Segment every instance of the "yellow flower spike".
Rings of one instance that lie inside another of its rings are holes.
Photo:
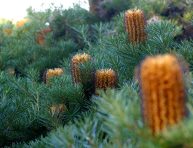
[[[13,31],[12,28],[7,28],[3,29],[3,31],[4,35],[9,36],[11,35]]]
[[[95,86],[96,90],[101,89],[106,90],[108,88],[114,88],[116,86],[117,82],[117,76],[114,70],[110,69],[100,69],[102,70],[97,70],[95,74]]]
[[[49,26],[48,28],[43,29],[37,33],[36,40],[36,42],[40,45],[44,45],[45,44],[45,40],[46,36],[48,33],[52,32],[52,30]]]
[[[142,63],[140,67],[139,79],[141,91],[142,103],[142,108],[144,120],[146,124],[151,130],[154,135],[160,133],[164,129],[169,126],[176,124],[182,120],[185,117],[186,113],[185,101],[186,99],[185,86],[183,78],[183,73],[181,65],[178,59],[174,55],[166,54],[164,55],[160,55],[151,57],[147,57]]]
[[[46,71],[45,80],[47,84],[49,80],[49,79],[53,77],[62,75],[63,73],[63,69],[59,68],[55,68],[53,69],[49,69]]]
[[[81,54],[77,54],[72,57],[71,62],[71,71],[74,84],[75,83],[81,83],[80,70],[79,64],[81,64],[90,60],[91,60],[91,56],[85,53]]]
[[[31,20],[27,19],[29,18],[25,18],[21,20],[19,20],[16,24],[17,29],[18,28],[22,27]]]
[[[125,12],[125,14],[124,21],[126,30],[128,34],[129,40],[131,43],[136,44],[134,43],[139,43],[145,41],[146,37],[145,28],[145,20],[144,15],[142,11],[138,9],[131,9],[133,10],[129,10]]]
[[[55,104],[57,105],[52,105],[50,108],[50,109],[52,116],[57,115],[60,113],[64,112],[68,110],[65,104]]]

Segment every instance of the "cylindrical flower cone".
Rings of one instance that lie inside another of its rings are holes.
[[[111,69],[100,69],[102,70],[97,70],[95,74],[95,90],[96,88],[95,92],[97,95],[97,90],[106,90],[108,88],[115,88],[117,84],[117,76],[115,71]]]
[[[142,11],[138,9],[131,9],[133,10],[129,10],[125,12],[125,14],[124,21],[126,30],[128,34],[128,38],[130,42],[134,44],[136,43],[140,43],[145,41],[146,40],[145,25],[145,20],[143,11]]]
[[[46,35],[52,31],[51,28],[47,27],[49,28],[46,28],[42,30],[37,33],[36,42],[40,45],[44,45],[45,43],[45,39]]]
[[[11,35],[13,31],[12,28],[7,28],[3,29],[3,31],[4,35],[9,36]]]
[[[84,63],[90,60],[91,60],[91,56],[85,53],[81,54],[76,54],[76,55],[72,57],[71,62],[71,71],[74,84],[75,83],[81,83],[80,69],[79,65]]]
[[[22,27],[31,20],[27,19],[29,18],[25,18],[21,20],[19,20],[16,24],[17,29],[18,28]]]
[[[151,57],[147,57],[142,63],[140,67],[139,76],[140,88],[142,100],[142,108],[144,120],[145,124],[150,128],[153,134],[157,134],[167,127],[178,123],[185,117],[186,113],[186,104],[185,106],[186,99],[185,86],[183,78],[183,73],[181,65],[178,59],[173,55],[168,54],[164,55],[160,55]]]
[[[62,75],[63,73],[63,69],[59,68],[54,68],[56,69],[49,69],[46,71],[44,75],[44,79],[45,83],[48,83],[49,79],[53,77]]]
[[[55,104],[57,105],[52,105],[50,108],[50,109],[52,116],[57,115],[64,112],[68,110],[65,104]]]

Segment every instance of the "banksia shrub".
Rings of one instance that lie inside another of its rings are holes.
[[[139,43],[145,41],[146,37],[145,28],[145,20],[144,15],[142,11],[138,9],[133,9],[135,10],[129,10],[125,12],[125,14],[124,21],[126,30],[128,34],[129,40],[132,43]]]
[[[49,79],[53,77],[62,75],[63,74],[63,70],[60,68],[56,68],[54,69],[49,69],[45,72],[44,77],[45,84],[46,83],[48,83]]]
[[[91,60],[91,56],[85,53],[81,54],[76,54],[76,55],[72,57],[71,62],[71,71],[74,84],[75,83],[81,83],[80,68],[80,64],[84,63],[90,60]]]
[[[117,82],[117,76],[114,70],[110,69],[100,69],[102,70],[97,70],[95,74],[95,86],[96,92],[99,89],[107,90],[105,89],[109,88],[114,88],[116,86]]]
[[[51,28],[48,28],[44,29],[38,32],[37,34],[36,41],[39,45],[43,45],[45,42],[45,37],[48,33],[52,31]]]
[[[171,126],[181,121],[185,116],[186,109],[185,104],[186,96],[185,89],[185,85],[183,79],[183,73],[181,65],[179,61],[175,56],[168,54],[164,55],[160,55],[152,57],[147,57],[143,62],[140,67],[139,75],[139,79],[141,91],[142,103],[142,108],[144,120],[147,126],[151,129],[153,134],[157,134],[168,126]]]

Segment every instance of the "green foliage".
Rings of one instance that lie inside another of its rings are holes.
[[[31,7],[30,6],[27,10],[27,12],[28,18],[34,22],[34,25],[39,25],[41,27],[43,24],[44,26],[46,22],[49,22],[50,16],[52,13],[52,12],[51,8],[49,8],[44,11],[37,11],[35,10]]]
[[[184,20],[188,22],[191,22],[189,21],[193,20],[193,12],[190,11],[189,13],[189,11],[185,13],[184,16]]]
[[[147,26],[148,38],[148,42],[150,46],[151,44],[151,48],[153,48],[159,51],[156,51],[156,53],[163,53],[164,49],[168,50],[168,49],[172,48],[173,44],[173,41],[175,37],[179,34],[180,34],[181,28],[176,26],[174,23],[167,21],[160,21],[162,22],[154,23],[153,23]]]
[[[0,82],[1,80],[1,105],[0,109],[1,109],[0,115],[1,119],[1,128],[0,132],[1,146],[5,144],[10,144],[11,142],[18,141],[29,140],[41,134],[44,134],[52,128],[53,128],[54,124],[51,119],[49,115],[46,111],[48,103],[48,100],[41,100],[39,96],[45,95],[44,88],[28,79],[20,79],[16,80],[16,79],[8,76],[4,73],[1,73]],[[40,134],[40,129],[42,129]]]
[[[36,37],[38,31],[45,27],[44,23],[45,17],[37,19],[42,22],[40,24],[36,20],[39,14],[33,14],[31,21],[20,28],[12,27],[9,23],[2,25],[1,48],[0,54],[1,64],[1,70],[8,72],[4,73],[1,73],[1,93],[0,106],[1,113],[0,146],[10,145],[14,142],[28,141],[36,138],[42,135],[46,135],[50,130],[65,124],[79,116],[82,111],[88,110],[89,103],[85,103],[85,98],[81,86],[75,86],[72,84],[71,77],[67,75],[58,79],[53,79],[53,86],[48,86],[42,83],[43,79],[43,72],[48,68],[60,67],[62,60],[68,58],[70,54],[76,51],[77,45],[71,40],[61,40],[57,42],[52,42],[52,32],[46,39],[47,44],[42,46],[37,44]],[[56,117],[52,115],[50,108],[54,105],[64,103],[68,110]],[[11,26],[13,30],[11,37],[3,34],[3,29],[7,27]],[[13,72],[9,72],[10,68]]]
[[[87,24],[91,24],[92,22],[92,17],[89,12],[79,7],[80,6],[76,6],[73,8],[71,8],[67,10],[62,10],[58,9],[54,10],[54,11],[51,17],[50,24],[51,27],[53,31],[53,35],[55,39],[60,39],[62,38],[66,40],[72,39],[71,40],[78,44],[78,48],[80,48],[80,49],[84,47],[84,42],[82,38],[82,36],[77,27],[81,25]]]
[[[90,115],[88,116],[87,114],[87,117],[89,117],[82,120],[78,120],[81,122],[77,122],[68,126],[63,127],[59,127],[57,130],[52,132],[49,136],[45,138],[41,138],[41,141],[30,142],[30,147],[91,147],[89,146],[97,147],[97,143],[94,142],[99,140],[96,139],[101,137],[101,136],[99,132],[101,127],[101,123],[95,119]],[[28,147],[29,145],[25,145],[22,147]]]
[[[10,37],[10,38],[6,37],[3,42],[1,47],[1,59],[1,69],[5,69],[8,67],[12,67],[17,70],[20,74],[25,75],[29,68],[34,68],[42,72],[47,68],[50,68],[59,66],[60,62],[63,58],[67,58],[72,52],[76,51],[76,45],[73,41],[69,40],[65,41],[61,41],[57,43],[52,43],[49,47],[49,45],[45,46],[41,46],[37,44],[35,39],[36,37],[35,32],[36,32],[35,28],[37,27],[33,28],[33,25],[28,27],[30,27],[30,32],[25,32],[23,33],[16,30],[16,34]],[[52,39],[48,39],[47,42],[51,40]],[[26,27],[24,26],[23,30]]]
[[[27,141],[36,137],[40,135],[45,134],[52,129],[60,125],[65,124],[79,115],[83,111],[88,109],[88,104],[84,103],[85,99],[81,86],[74,86],[71,81],[71,78],[67,76],[63,76],[60,78],[53,78],[47,87],[45,84],[40,84],[33,80],[29,78],[21,79],[16,79],[1,72],[0,82],[1,80],[1,117],[1,128],[0,132],[1,142],[1,146],[5,144],[9,144],[12,142]],[[55,119],[51,114],[50,107],[55,104],[60,104],[63,103],[66,105],[67,109],[60,117]],[[37,79],[32,75],[36,72],[31,72],[31,78]]]
[[[85,97],[81,86],[77,85],[73,85],[71,80],[72,78],[68,76],[61,76],[63,77],[56,78],[47,85],[50,85],[52,86],[49,86],[48,91],[50,93],[49,97],[49,101],[50,99],[52,103],[59,104],[64,103],[67,108],[67,111],[64,116],[65,119],[63,120],[66,122],[74,118],[75,117],[82,111],[87,107],[85,103]]]
[[[115,0],[109,1],[107,0],[107,1],[103,3],[103,8],[106,9],[108,15],[112,17],[114,15],[116,15],[120,12],[126,10],[131,7],[132,3],[132,0],[123,0],[120,2],[119,0]],[[108,17],[107,15],[106,17]]]
[[[92,62],[92,58],[91,61],[87,62],[83,63],[85,64],[80,64],[80,78],[82,82],[81,84],[82,84],[85,95],[89,101],[90,99],[90,98],[95,92],[95,65],[93,61]]]
[[[149,17],[154,15],[158,15],[162,12],[164,8],[166,8],[168,1],[169,0],[150,0],[152,1],[148,0],[132,0],[132,7],[136,7],[143,10],[147,16],[148,19]]]
[[[192,125],[193,121],[191,120],[186,120],[188,121],[184,121],[184,123],[182,123],[175,127],[169,130],[164,132],[163,134],[163,138],[162,142],[160,139],[162,145],[167,148],[172,147],[191,147],[193,146],[192,139],[193,141],[193,137],[192,135],[193,129]]]
[[[84,120],[79,120],[74,124],[67,125],[67,126],[58,128],[56,131],[52,131],[46,138],[42,138],[37,141],[32,142],[27,146],[34,147],[53,147],[57,146],[66,147],[125,147],[146,147],[144,148],[153,147],[175,147],[179,146],[181,147],[185,146],[190,147],[192,146],[192,138],[193,138],[191,133],[193,129],[192,122],[192,114],[183,122],[175,126],[164,131],[159,135],[155,137],[152,136],[147,128],[143,124],[141,116],[140,105],[140,100],[137,91],[138,89],[135,83],[130,86],[124,86],[121,90],[117,91],[116,90],[108,91],[105,93],[101,92],[101,97],[95,99],[96,107],[92,108],[96,111],[89,116],[87,115],[84,116]],[[191,113],[193,108],[190,108]]]
[[[147,34],[147,42],[137,45],[133,45],[129,43],[127,34],[124,30],[123,19],[123,13],[117,17],[113,20],[115,21],[110,24],[104,25],[98,24],[98,31],[101,28],[105,29],[108,28],[109,32],[114,32],[111,34],[103,32],[101,36],[97,36],[100,38],[99,42],[95,45],[91,46],[89,52],[94,57],[97,68],[113,68],[118,74],[120,84],[126,81],[130,81],[133,77],[135,67],[139,64],[141,60],[148,55],[166,53],[168,52],[173,53],[175,52],[174,43],[175,45],[174,38],[180,33],[181,29],[176,24],[169,21],[163,21],[156,23],[151,24],[147,26],[146,30]]]
[[[102,0],[104,1],[98,0],[89,0],[89,1],[91,8],[93,7],[96,9],[94,15],[95,15],[102,20],[110,20],[111,18],[124,11],[131,8],[139,8],[143,10],[146,14],[148,18],[153,15],[157,14],[157,15],[161,13],[166,6],[167,6],[168,2],[167,0],[150,0],[152,1],[146,0],[108,0]],[[92,13],[92,10],[91,11]]]
[[[192,58],[192,53],[193,47],[192,49],[193,45],[193,40],[189,40],[191,41],[184,41],[180,44],[176,44],[176,53],[179,54],[183,55],[184,58],[187,62],[189,66],[191,72],[193,69],[193,65],[192,61],[193,57]]]

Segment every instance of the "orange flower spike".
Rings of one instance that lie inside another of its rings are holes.
[[[152,130],[153,134],[157,134],[158,133],[168,126],[171,126],[178,123],[184,118],[186,113],[185,100],[186,100],[185,85],[183,79],[183,72],[180,63],[176,57],[167,53],[166,55],[160,55],[152,57],[147,57],[143,62],[140,67],[139,80],[141,89],[142,105],[143,114],[144,120],[148,127]]]
[[[65,104],[54,104],[56,105],[52,105],[50,108],[50,109],[52,116],[55,115],[59,115],[57,114],[62,113],[68,110]]]
[[[106,90],[108,88],[114,88],[116,86],[117,82],[117,77],[115,71],[114,71],[111,69],[100,69],[102,70],[97,70],[95,74],[95,88],[97,89],[101,89]]]
[[[135,10],[129,10],[125,12],[125,14],[124,21],[126,30],[128,34],[128,38],[131,43],[136,44],[134,43],[139,43],[145,41],[146,37],[145,28],[145,20],[144,15],[142,11],[138,9],[133,9]]]
[[[42,30],[37,33],[36,42],[40,45],[44,45],[45,41],[45,39],[46,35],[52,31],[53,30],[49,27],[47,28],[46,28]]]
[[[81,54],[76,54],[76,55],[72,57],[71,62],[71,70],[72,76],[74,83],[81,83],[80,71],[79,64],[81,64],[90,60],[91,60],[91,56],[85,53]]]
[[[16,23],[16,26],[17,28],[22,27],[28,22],[29,22],[29,19],[27,18],[25,18],[21,20]]]
[[[139,36],[142,38],[138,40],[140,41],[139,42],[141,41],[139,40],[144,41],[146,39],[145,26],[145,20],[144,13],[140,10],[138,10],[138,15],[139,29]]]
[[[3,28],[3,33],[8,36],[10,36],[11,35],[13,31],[12,32],[12,28],[5,28],[4,30]]]
[[[48,69],[46,73],[46,84],[48,82],[50,78],[57,76],[59,76],[63,74],[63,70],[60,68],[56,68],[54,69]]]

